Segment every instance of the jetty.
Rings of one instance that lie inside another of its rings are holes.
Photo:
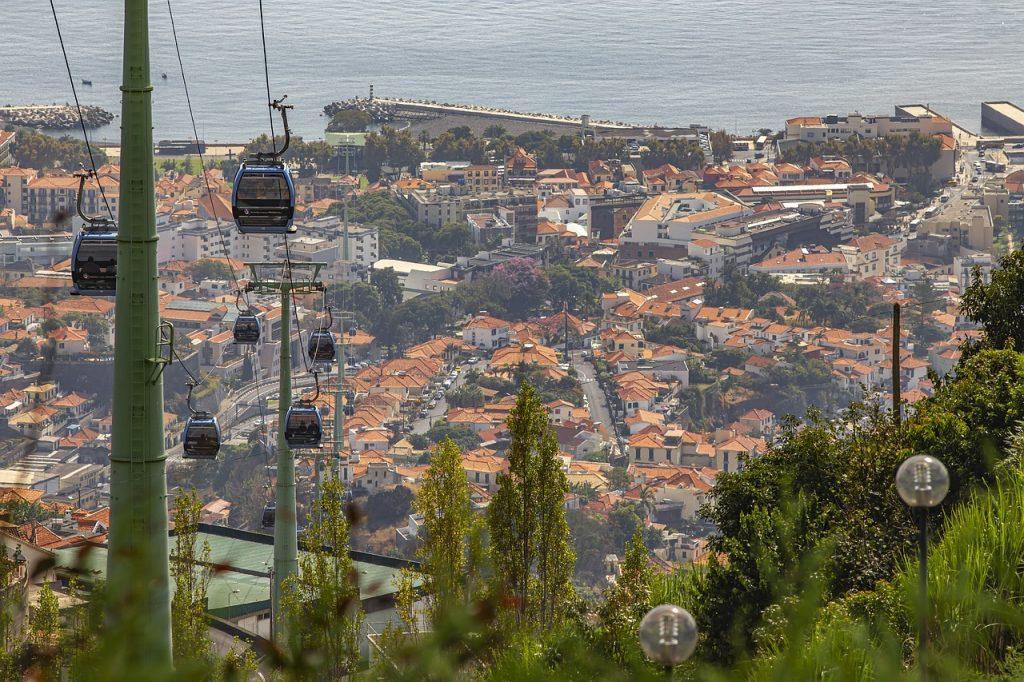
[[[557,134],[578,134],[582,132],[597,137],[618,137],[632,139],[696,136],[696,131],[705,127],[696,125],[677,128],[595,119],[586,114],[574,116],[519,111],[479,105],[439,102],[431,100],[372,96],[368,98],[358,97],[330,103],[324,107],[325,117],[331,118],[340,111],[355,109],[367,112],[372,123],[378,126],[386,125],[410,129],[414,132],[424,131],[436,135],[458,126],[466,126],[479,136],[488,126],[499,125],[514,135],[529,131],[547,130]]]
[[[79,127],[78,113],[75,107],[69,104],[52,104],[50,105],[38,105],[0,106],[0,122],[21,127],[50,130],[66,130]],[[82,112],[86,128],[93,129],[109,125],[114,119],[114,114],[99,107],[83,105]]]

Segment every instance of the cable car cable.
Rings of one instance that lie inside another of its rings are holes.
[[[207,196],[214,218],[218,235],[221,241],[222,247],[236,291],[246,300],[246,306],[251,309],[247,294],[242,288],[234,269],[230,263],[231,259],[227,249],[227,242],[213,197],[212,188],[205,162],[205,157],[201,147],[188,84],[181,53],[171,1],[167,0],[167,5],[173,40],[183,84],[183,88],[197,151],[201,164],[201,169],[205,185]]]
[[[274,127],[272,98],[270,85],[265,26],[263,4],[263,0],[259,0],[259,8],[260,26],[262,45],[263,60],[268,109],[269,113],[271,138],[270,137],[271,147],[276,157],[276,136]]]
[[[96,177],[97,186],[111,221],[115,221],[113,212],[100,180],[93,150],[89,139],[82,109],[74,82],[69,60],[62,34],[59,21],[53,0],[50,0],[51,9],[71,88],[75,103],[79,121],[93,172]]]

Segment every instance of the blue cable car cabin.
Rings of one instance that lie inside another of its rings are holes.
[[[206,412],[196,412],[187,420],[183,440],[184,459],[202,459],[206,460],[215,459],[219,451],[221,440],[221,433],[216,417]]]
[[[235,177],[232,199],[232,213],[239,231],[244,234],[287,234],[297,231],[293,223],[296,195],[290,172],[283,162],[243,162]]]
[[[116,292],[117,264],[117,232],[83,230],[77,236],[74,243],[71,257],[73,286],[70,293],[75,295],[114,296]]]
[[[286,413],[285,428],[285,440],[290,448],[312,448],[319,447],[322,439],[323,429],[321,415],[316,406],[310,403],[299,402],[291,406]]]

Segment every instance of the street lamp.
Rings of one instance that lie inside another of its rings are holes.
[[[919,633],[918,660],[922,680],[927,680],[928,614],[927,585],[927,557],[928,509],[939,505],[948,493],[949,485],[949,477],[947,469],[941,461],[928,455],[915,455],[904,461],[899,468],[896,475],[896,485],[898,493],[903,501],[918,514],[919,583],[918,624]]]
[[[671,604],[662,604],[650,610],[641,621],[639,628],[639,644],[648,659],[665,667],[666,671],[670,672],[672,668],[686,661],[693,653],[696,647],[698,630],[695,620],[687,610]]]

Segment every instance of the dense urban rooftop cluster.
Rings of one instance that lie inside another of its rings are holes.
[[[411,560],[423,541],[424,518],[411,504],[427,473],[431,455],[446,436],[458,444],[475,514],[484,514],[509,463],[509,419],[520,383],[529,380],[541,396],[569,488],[563,502],[576,543],[575,581],[592,592],[610,587],[623,569],[622,537],[583,535],[588,523],[611,529],[617,514],[632,514],[642,531],[651,568],[667,575],[688,564],[707,562],[716,528],[706,511],[720,474],[739,472],[767,452],[786,415],[816,408],[832,415],[856,400],[910,413],[957,369],[963,344],[982,335],[961,312],[961,299],[974,277],[987,282],[995,261],[1024,229],[1024,176],[1007,157],[980,152],[941,116],[790,118],[779,133],[758,139],[680,139],[685,155],[668,159],[659,139],[611,139],[619,153],[588,157],[591,148],[608,142],[584,127],[575,146],[552,155],[537,150],[552,139],[517,138],[477,159],[442,158],[441,153],[408,165],[373,162],[368,145],[346,155],[346,174],[333,148],[326,163],[294,159],[297,231],[286,246],[279,236],[237,233],[231,222],[231,156],[199,169],[187,158],[158,163],[157,201],[160,314],[177,329],[174,352],[182,364],[208,379],[195,403],[219,418],[229,454],[215,474],[180,460],[185,376],[174,364],[167,368],[165,436],[175,484],[200,490],[203,524],[257,530],[275,471],[255,453],[280,429],[274,409],[280,343],[294,344],[295,368],[325,300],[350,316],[337,334],[345,357],[340,375],[322,379],[315,400],[330,434],[341,419],[338,460],[302,452],[297,463],[302,524],[328,466],[369,514],[368,527],[353,530],[354,548]],[[0,134],[0,508],[8,509],[1,541],[39,552],[102,544],[107,521],[113,300],[69,296],[71,242],[83,224],[76,214],[78,180],[54,162],[34,169],[19,162],[17,130]],[[281,306],[276,297],[252,295],[247,304],[265,331],[250,353],[233,342],[237,293],[253,276],[246,263],[285,259],[322,263],[326,295],[299,297],[292,339],[281,339]],[[85,214],[117,213],[120,169],[112,160],[87,185],[80,203]],[[931,156],[856,157],[854,145],[896,136],[933,150]],[[240,596],[225,619],[260,634],[265,595]],[[261,489],[244,493],[227,473],[235,462]],[[427,154],[452,140],[423,142]],[[309,381],[295,391],[313,400]]]

